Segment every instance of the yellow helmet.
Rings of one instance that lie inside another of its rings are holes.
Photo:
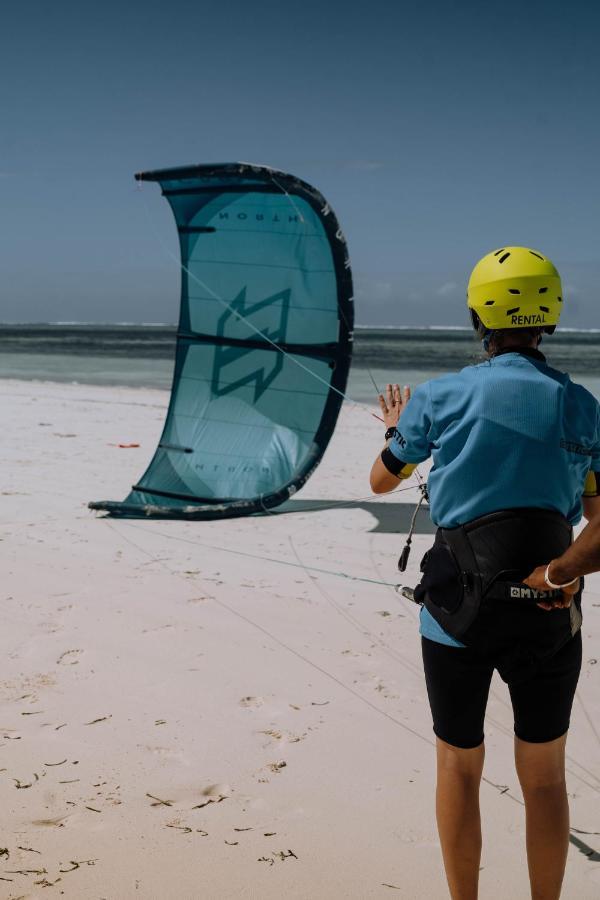
[[[553,332],[559,320],[562,304],[562,292],[560,276],[552,262],[537,250],[521,247],[504,247],[486,255],[477,263],[470,276],[467,293],[467,301],[475,328],[480,322],[487,328],[493,330],[516,328],[539,327],[549,333]]]

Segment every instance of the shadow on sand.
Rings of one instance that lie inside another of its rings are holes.
[[[271,514],[281,515],[283,514],[316,513],[321,511],[343,509],[351,510],[356,509],[364,510],[371,514],[376,521],[375,526],[368,530],[372,533],[407,534],[416,504],[369,501],[357,501],[353,503],[346,501],[315,501],[298,499],[289,501],[274,509]],[[434,535],[437,527],[431,521],[427,508],[422,507],[418,512],[414,533]]]

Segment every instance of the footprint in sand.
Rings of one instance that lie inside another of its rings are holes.
[[[75,665],[79,663],[79,656],[85,651],[78,649],[71,649],[73,650],[68,650],[62,653],[58,659],[56,664],[63,665]]]
[[[189,764],[188,758],[184,752],[167,747],[162,746],[138,745],[138,749],[143,749],[163,759]]]
[[[301,741],[305,735],[300,736],[292,733],[291,732],[281,731],[277,729],[260,730],[259,734],[263,734],[269,737],[278,743],[297,743]]]
[[[50,634],[63,630],[61,625],[51,621],[45,621],[47,622],[42,622],[37,625],[38,631],[43,633]]]
[[[242,698],[239,703],[240,706],[244,708],[257,708],[261,707],[264,703],[263,697],[248,696]]]

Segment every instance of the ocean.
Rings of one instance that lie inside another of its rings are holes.
[[[170,389],[177,329],[173,325],[89,324],[58,324],[0,325],[0,378]],[[481,359],[481,348],[469,328],[359,328],[355,332],[353,360],[347,393],[350,398],[359,402],[375,402],[375,382],[380,389],[389,381],[415,385],[445,372],[456,370]],[[600,332],[563,330],[545,339],[542,347],[551,365],[566,371],[600,398]]]

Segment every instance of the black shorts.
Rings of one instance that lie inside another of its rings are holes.
[[[433,718],[433,730],[440,739],[454,746],[465,749],[477,747],[484,739],[483,725],[491,679],[495,667],[493,659],[469,646],[464,648],[446,645],[422,637],[422,650],[428,696]],[[581,632],[579,632],[552,656],[540,663],[528,679],[511,682],[510,678],[503,678],[508,683],[513,709],[515,735],[522,740],[535,743],[551,741],[561,736],[568,730],[573,701],[581,667],[582,653]]]

